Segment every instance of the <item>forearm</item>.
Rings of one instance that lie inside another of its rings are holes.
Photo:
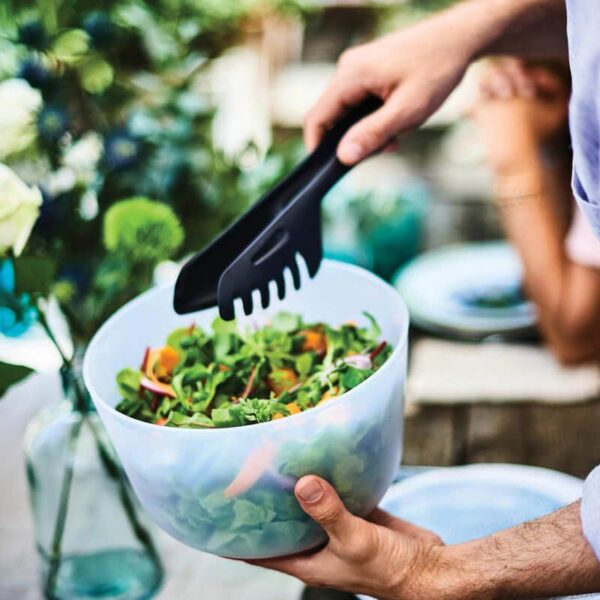
[[[568,256],[565,249],[565,240],[567,219],[561,209],[571,194],[566,173],[558,166],[553,170],[544,166],[535,149],[520,154],[524,158],[509,171],[509,175],[497,174],[500,181],[503,177],[524,176],[532,187],[530,195],[521,198],[500,200],[502,220],[506,234],[520,255],[523,264],[525,288],[528,296],[536,306],[541,328],[550,346],[558,357],[565,362],[578,362],[597,357],[600,353],[600,274],[593,269],[576,264]]]
[[[467,47],[471,60],[490,54],[508,54],[520,56],[553,57],[565,57],[567,52],[565,0],[468,0],[460,3],[436,17],[444,20],[448,30],[460,32],[461,42]]]
[[[424,576],[429,578],[428,586],[432,597],[443,599],[480,600],[518,598],[535,598],[600,591],[600,564],[582,532],[579,501],[553,514],[473,542],[440,548]]]

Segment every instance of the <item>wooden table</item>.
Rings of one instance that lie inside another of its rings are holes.
[[[525,464],[556,469],[583,478],[600,462],[600,400],[571,405],[549,405],[530,403],[485,405],[481,404],[446,406],[420,406],[416,414],[408,415],[405,421],[404,463],[424,465],[458,465],[487,462],[499,462]]]

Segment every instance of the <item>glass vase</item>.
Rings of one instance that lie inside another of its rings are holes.
[[[138,513],[138,507],[105,432],[83,386],[69,367],[61,371],[65,399],[41,412],[29,425],[25,437],[26,464],[36,536],[36,545],[40,557],[43,593],[48,599],[103,599],[122,600],[151,598],[159,588],[162,580],[162,568],[152,540]]]

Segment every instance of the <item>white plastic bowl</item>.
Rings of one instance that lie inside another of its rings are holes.
[[[193,323],[208,329],[216,314],[216,308],[181,317],[172,310],[173,286],[153,289],[121,308],[102,326],[89,345],[84,362],[84,380],[135,491],[144,507],[161,527],[178,540],[204,551],[234,558],[258,558],[285,555],[305,550],[325,541],[324,532],[302,512],[292,492],[295,481],[301,476],[314,473],[332,482],[351,511],[363,515],[374,509],[391,483],[399,463],[402,444],[403,391],[406,367],[408,313],[397,291],[367,271],[338,262],[324,261],[317,277],[266,311],[259,311],[239,322],[265,323],[273,313],[283,309],[302,314],[307,321],[321,320],[333,325],[349,321],[368,324],[361,311],[371,312],[381,326],[383,338],[395,347],[392,355],[372,377],[347,393],[316,408],[272,422],[242,427],[209,430],[172,428],[137,421],[113,409],[120,399],[114,376],[123,367],[137,365],[147,346],[161,346],[172,329]],[[245,493],[226,498],[225,490],[248,461],[253,463],[252,473],[263,473]]]

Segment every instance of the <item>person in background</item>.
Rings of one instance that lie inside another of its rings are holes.
[[[304,511],[323,527],[330,538],[323,548],[301,555],[251,562],[293,575],[312,585],[329,587],[394,600],[448,600],[536,598],[600,592],[600,466],[585,481],[582,499],[550,515],[474,541],[446,546],[436,535],[378,510],[363,518],[350,514],[329,482],[311,474],[296,482],[295,494]],[[305,119],[306,147],[313,149],[327,129],[349,108],[371,93],[383,99],[382,107],[353,126],[339,143],[336,156],[343,162],[352,165],[385,145],[399,134],[422,124],[442,103],[464,75],[469,63],[483,56],[510,54],[522,58],[567,58],[567,23],[564,0],[465,0],[407,30],[395,32],[343,53],[332,81]],[[573,86],[570,107],[570,130],[573,149],[573,191],[596,235],[600,238],[600,38],[597,34],[599,13],[598,0],[566,0],[568,15],[568,47]],[[525,169],[504,182],[498,197],[517,203],[541,194],[540,185]],[[535,274],[551,283],[554,271]]]
[[[577,363],[600,358],[600,243],[575,201],[571,189],[572,157],[569,149],[568,126],[568,106],[570,85],[568,69],[560,63],[529,62],[514,58],[503,58],[496,61],[485,70],[481,79],[481,93],[472,115],[481,130],[494,180],[494,199],[499,208],[505,232],[519,254],[523,263],[526,294],[536,306],[541,330],[551,350],[559,360],[565,363]]]

